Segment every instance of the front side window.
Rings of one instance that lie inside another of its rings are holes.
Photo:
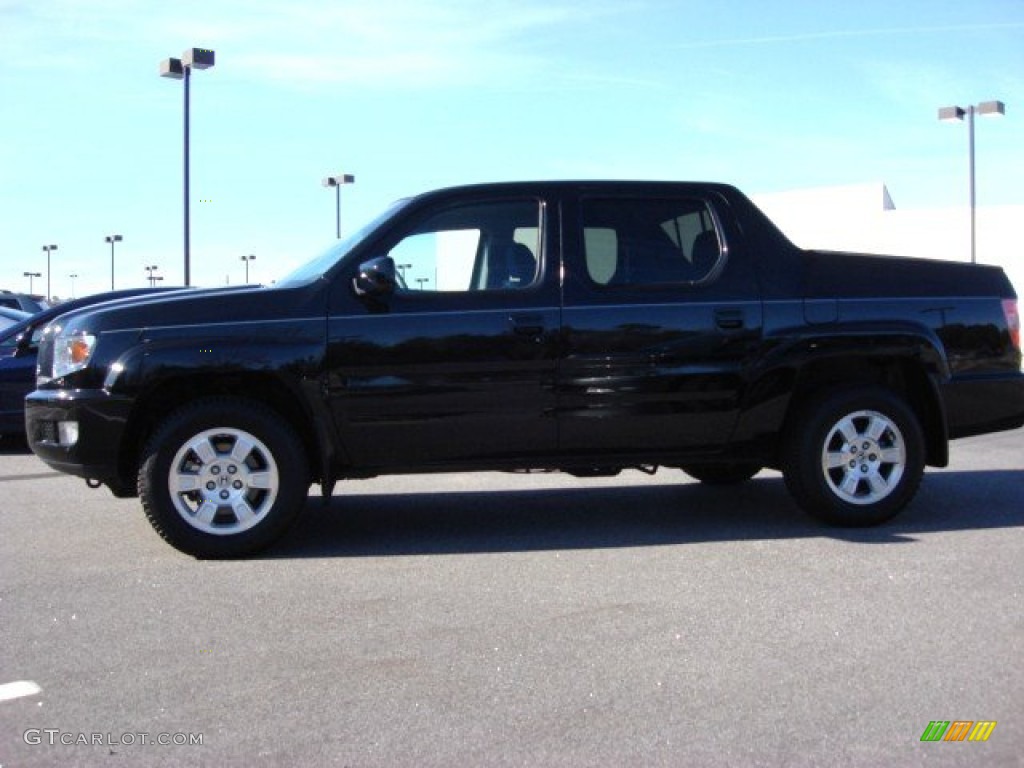
[[[722,257],[721,241],[710,210],[704,201],[692,199],[595,199],[582,201],[583,242],[588,276],[598,285],[647,285],[702,282],[713,275]]]
[[[395,262],[400,292],[463,292],[493,290],[521,290],[535,284],[538,275],[541,251],[541,206],[537,200],[482,203],[448,208],[430,215],[388,249],[387,253]]]

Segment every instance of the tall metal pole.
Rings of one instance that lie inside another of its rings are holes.
[[[109,243],[111,247],[111,290],[114,290],[115,286],[115,243],[122,241],[123,237],[118,234],[105,236],[105,241]]]
[[[340,240],[340,190],[342,185],[355,183],[355,176],[347,173],[334,176],[330,176],[323,179],[322,184],[326,187],[334,187],[336,194],[336,238]]]
[[[252,254],[240,256],[240,258],[245,264],[245,284],[249,285],[249,262],[257,258]]]
[[[976,105],[970,105],[965,109],[957,105],[940,108],[938,113],[939,121],[962,121],[966,114],[968,125],[969,159],[969,190],[971,263],[976,263],[976,203],[975,180],[975,115],[1005,115],[1005,105],[1002,101],[994,100],[982,102]]]
[[[189,90],[191,66],[183,63],[184,87],[184,167],[183,171],[184,201],[184,283],[186,287],[190,287],[190,205],[189,201],[190,191],[190,150],[189,143],[190,121],[190,94]]]
[[[51,287],[51,252],[58,249],[56,244],[49,245],[44,245],[41,249],[47,252],[47,293],[46,300],[48,301],[52,298]]]
[[[191,285],[190,270],[190,109],[190,76],[193,68],[201,70],[213,67],[215,63],[215,53],[212,49],[200,48],[190,48],[183,53],[181,59],[173,58],[165,59],[160,66],[161,77],[184,80],[183,159],[184,265],[184,279],[186,287]]]
[[[976,204],[975,181],[975,105],[970,105],[967,110],[968,116],[969,150],[969,183],[970,217],[971,255],[971,264],[976,263]]]
[[[341,184],[335,186],[336,192],[336,239],[340,239],[340,194]]]

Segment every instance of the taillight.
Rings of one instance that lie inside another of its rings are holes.
[[[1021,348],[1021,330],[1020,317],[1018,309],[1018,303],[1016,299],[1007,299],[1002,302],[1003,309],[1011,339],[1014,346],[1019,351]]]

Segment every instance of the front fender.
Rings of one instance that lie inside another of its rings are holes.
[[[278,320],[272,321],[196,327],[180,326],[141,330],[137,343],[126,350],[108,367],[104,387],[110,391],[133,390],[152,386],[170,378],[250,372],[273,374],[285,373],[300,378],[319,373],[324,353],[324,326],[322,320]]]
[[[218,327],[218,333],[204,332],[201,339],[169,329],[143,332],[140,342],[123,352],[107,369],[105,390],[134,401],[124,465],[130,472],[134,456],[161,417],[182,404],[204,396],[227,395],[262,401],[282,413],[296,428],[307,447],[314,475],[327,487],[332,484],[336,466],[346,463],[348,457],[323,397],[322,383],[323,347],[322,323],[260,323],[267,328],[255,329],[250,323],[244,332],[228,327]]]

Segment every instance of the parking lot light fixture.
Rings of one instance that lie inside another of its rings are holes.
[[[74,299],[75,297],[75,289],[74,282],[77,277],[78,279],[78,273],[73,273],[68,276],[71,280],[71,298]]]
[[[994,100],[979,103],[978,105],[970,105],[966,109],[956,105],[940,108],[938,112],[939,120],[945,122],[962,121],[966,115],[968,123],[969,166],[970,242],[971,263],[976,263],[976,205],[975,182],[975,147],[974,118],[975,114],[988,115],[1005,115],[1005,105],[1002,101]]]
[[[29,278],[29,293],[31,296],[34,292],[33,285],[33,279],[37,277],[41,277],[42,273],[38,272],[34,272],[24,271],[23,276]]]
[[[52,251],[58,250],[58,246],[54,244],[49,245],[43,245],[41,249],[47,253],[47,274],[46,272],[47,280],[47,301],[49,301],[51,296],[51,278],[50,273],[51,255]]]
[[[113,235],[105,236],[105,241],[110,244],[111,258],[111,290],[114,290],[115,286],[114,282],[115,280],[115,271],[114,267],[115,263],[114,244],[123,240],[122,235],[117,234]]]
[[[200,48],[190,48],[185,51],[180,59],[169,58],[162,61],[159,68],[160,77],[184,80],[183,162],[184,274],[184,286],[190,286],[190,226],[189,185],[190,163],[189,158],[190,108],[189,83],[192,69],[208,69],[215,65],[215,53],[212,49]]]
[[[245,283],[248,284],[249,282],[249,262],[255,259],[255,255],[250,254],[248,255],[243,255],[239,258],[245,263]]]
[[[156,281],[163,278],[154,276],[154,274],[159,267],[156,265],[149,265],[143,268],[148,272],[148,279],[150,287],[154,287]]]
[[[325,177],[322,182],[323,187],[334,187],[336,192],[336,238],[341,239],[340,228],[340,189],[343,185],[356,183],[354,175],[348,174],[341,174],[339,175]]]

